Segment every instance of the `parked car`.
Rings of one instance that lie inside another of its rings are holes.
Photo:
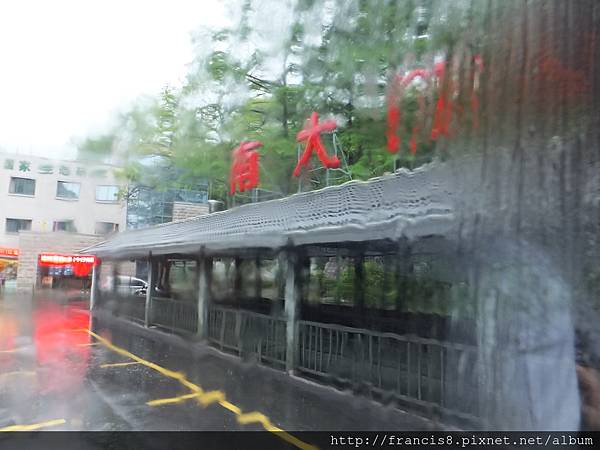
[[[118,275],[116,278],[116,286],[114,286],[114,280],[112,276],[105,277],[100,284],[100,291],[110,292],[114,289],[119,296],[144,296],[147,288],[147,282],[139,278],[130,276]]]

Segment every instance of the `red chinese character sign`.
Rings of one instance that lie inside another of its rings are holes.
[[[240,142],[240,146],[233,151],[233,160],[230,177],[230,194],[234,195],[236,191],[242,192],[257,187],[259,182],[259,153],[255,150],[263,145],[258,141]]]
[[[8,248],[0,247],[0,258],[18,258],[19,254],[19,249],[13,248]]]
[[[399,152],[401,145],[401,139],[400,132],[402,116],[400,106],[402,95],[407,86],[416,79],[420,79],[428,86],[437,88],[437,96],[430,134],[430,139],[435,140],[442,136],[448,137],[452,134],[450,128],[453,118],[453,112],[463,113],[462,108],[454,101],[457,94],[457,84],[449,72],[446,62],[442,61],[435,64],[432,70],[416,69],[403,76],[398,75],[394,78],[393,83],[388,92],[387,99],[388,106],[386,139],[388,151],[392,153]],[[477,117],[479,112],[479,92],[480,78],[483,71],[483,62],[480,55],[475,55],[473,59],[473,68],[471,94],[470,100],[472,123],[474,128],[478,127]],[[417,111],[414,117],[411,138],[409,142],[409,146],[411,153],[415,154],[417,149],[417,137],[421,132],[426,119],[425,114],[426,100],[422,90],[417,93]]]
[[[321,133],[326,132],[331,132],[336,129],[337,125],[334,120],[329,120],[319,123],[318,113],[313,112],[304,129],[297,134],[297,142],[306,142],[306,146],[294,170],[293,175],[298,178],[302,167],[308,164],[314,149],[319,159],[325,168],[332,169],[338,168],[340,164],[339,159],[335,156],[328,155],[320,137]]]
[[[73,274],[78,277],[88,277],[93,266],[98,264],[98,260],[95,256],[79,255],[70,255],[47,253],[41,253],[38,258],[38,264],[41,266],[49,267],[72,266]]]
[[[398,131],[400,126],[401,117],[400,101],[405,88],[416,78],[421,78],[425,80],[429,80],[429,71],[422,69],[415,69],[405,76],[397,75],[389,92],[388,99],[387,131],[386,133],[388,150],[392,153],[396,153],[400,149],[401,141],[400,136]],[[416,125],[413,128],[413,133],[410,146],[413,153],[416,153],[416,136],[418,129]],[[419,110],[418,115],[422,115],[424,108],[424,99],[420,95],[418,99],[419,105]]]
[[[478,117],[480,104],[479,100],[480,78],[484,69],[482,56],[476,55],[473,60],[474,66],[473,85],[471,95],[471,107],[473,126],[476,130],[479,126]]]

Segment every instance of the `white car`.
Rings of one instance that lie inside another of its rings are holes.
[[[112,276],[108,276],[103,279],[100,284],[100,290],[105,292],[116,291],[117,294],[121,296],[132,296],[130,295],[144,296],[147,288],[147,282],[139,278],[130,276],[121,275],[117,275],[116,280],[116,286],[114,286],[114,281]]]

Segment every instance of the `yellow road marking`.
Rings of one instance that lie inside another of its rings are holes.
[[[214,390],[216,391],[211,391],[204,394],[198,396],[198,402],[205,406],[205,407],[213,403],[220,402],[225,400],[225,395],[222,391]]]
[[[282,430],[276,429],[280,431],[269,430],[281,439],[303,450],[318,450],[318,447],[314,446],[315,445],[308,444],[292,435]]]
[[[225,408],[237,415],[241,415],[241,409],[235,405],[226,400],[224,400],[219,402],[220,405]]]
[[[197,392],[176,397],[153,400],[146,403],[147,405],[152,406],[159,406],[163,405],[168,404],[180,403],[190,399],[197,399],[203,406],[207,406],[213,403],[225,401],[225,396],[223,392],[217,390],[204,393]]]
[[[203,390],[198,386],[188,381],[182,373],[177,372],[166,369],[154,363],[145,360],[133,354],[122,348],[116,346],[107,340],[87,329],[81,330],[84,331],[91,335],[108,348],[121,355],[131,359],[143,365],[159,372],[166,376],[177,380],[185,386],[192,390],[194,392],[203,392]]]
[[[151,402],[158,402],[165,401],[161,404],[176,403],[192,398],[197,398],[202,404],[202,395],[212,402],[218,402],[218,404],[232,412],[238,416],[238,420],[241,424],[257,422],[261,424],[265,430],[273,433],[278,437],[295,446],[303,450],[317,450],[317,447],[304,442],[281,429],[273,425],[271,421],[264,415],[258,412],[243,414],[240,408],[226,400],[224,394],[219,391],[212,391],[207,393],[199,386],[186,379],[184,374],[167,369],[149,361],[143,359],[122,348],[116,346],[106,339],[87,329],[80,330],[87,333],[108,348],[121,355],[131,359],[168,377],[175,379],[192,391],[192,394],[187,395],[170,399],[158,399]],[[162,403],[155,403],[151,406],[154,406]]]
[[[67,422],[63,419],[58,419],[49,421],[35,424],[27,425],[15,425],[3,428],[0,428],[0,432],[12,432],[27,431],[31,431],[43,428],[64,424]]]
[[[304,450],[314,450],[316,447],[306,443],[272,424],[268,417],[258,412],[252,412],[250,413],[242,414],[238,415],[237,419],[240,424],[259,423],[263,426],[264,429],[275,434],[277,436],[291,444],[296,446]]]
[[[14,371],[0,374],[0,392],[8,387],[7,386],[11,384],[10,381],[14,380],[17,377],[22,377],[26,376],[29,377],[33,377],[37,375],[35,371]]]
[[[86,343],[84,344],[78,344],[76,345],[80,347],[97,346],[101,344],[97,343]]]
[[[8,377],[13,376],[35,376],[37,372],[33,371],[12,371],[14,372],[9,372],[0,374],[0,378]]]
[[[140,364],[139,362],[135,361],[133,362],[124,362],[120,363],[104,364],[99,367],[101,368],[106,368],[121,367]]]
[[[263,428],[269,431],[276,431],[278,432],[282,430],[274,426],[264,414],[257,412],[252,412],[238,415],[237,419],[240,424],[258,423],[262,424]]]
[[[150,401],[145,404],[152,406],[158,406],[167,404],[171,404],[183,402],[190,399],[196,398],[201,394],[197,393],[190,394],[184,395],[178,397],[159,399]]]

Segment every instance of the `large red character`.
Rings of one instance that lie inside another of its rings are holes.
[[[233,151],[233,160],[230,177],[230,194],[234,196],[236,188],[240,193],[258,186],[259,180],[259,154],[255,149],[261,147],[262,143],[258,141],[245,142],[240,143],[239,147]]]
[[[401,112],[399,104],[403,92],[407,85],[415,79],[420,78],[429,81],[430,75],[429,71],[425,69],[416,69],[404,76],[397,75],[394,80],[392,87],[389,92],[388,97],[387,132],[386,132],[388,152],[395,153],[400,149],[401,141],[398,132],[400,126],[401,116]],[[419,127],[415,124],[412,135],[410,145],[412,153],[416,153],[416,136],[419,131]],[[424,114],[424,100],[421,95],[418,100],[419,108],[418,116]]]
[[[477,129],[479,125],[478,119],[480,106],[479,97],[480,79],[484,69],[482,57],[479,55],[474,56],[474,68],[473,83],[473,87],[471,95],[471,108],[473,128]]]
[[[442,136],[450,136],[450,125],[452,121],[452,116],[454,111],[462,112],[460,108],[453,102],[456,86],[452,79],[447,76],[446,61],[441,61],[434,65],[433,70],[417,69],[410,72],[405,76],[398,75],[394,79],[393,84],[388,94],[387,130],[386,134],[388,151],[395,154],[400,148],[401,142],[399,135],[401,113],[399,104],[404,89],[416,78],[420,78],[429,84],[436,80],[439,92],[434,114],[430,138],[435,140]],[[471,114],[474,129],[478,127],[477,117],[479,110],[479,92],[480,78],[483,71],[483,62],[480,55],[475,55],[473,59],[474,66],[473,83],[471,94]],[[424,121],[425,99],[421,93],[418,98],[418,110],[409,145],[411,153],[415,154],[417,149],[417,137],[423,126],[419,123]]]
[[[297,142],[301,142],[306,141],[306,147],[293,173],[295,177],[299,177],[302,166],[307,165],[314,149],[316,150],[318,158],[326,168],[338,168],[340,164],[339,159],[335,156],[329,156],[326,152],[325,148],[322,143],[319,135],[324,132],[330,132],[336,129],[337,125],[334,120],[328,120],[319,124],[318,114],[313,112],[309,121],[304,129],[297,134]]]

